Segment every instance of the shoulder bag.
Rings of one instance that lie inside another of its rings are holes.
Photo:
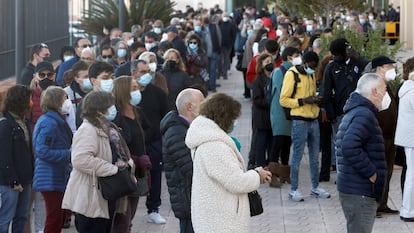
[[[104,199],[109,200],[116,200],[122,197],[133,193],[138,191],[136,182],[132,178],[130,172],[129,166],[124,167],[118,167],[118,171],[115,175],[104,177],[99,177],[98,179],[101,191]]]

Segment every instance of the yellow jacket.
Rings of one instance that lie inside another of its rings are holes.
[[[280,102],[281,106],[291,109],[290,113],[293,119],[300,119],[309,120],[316,119],[319,114],[319,108],[317,104],[305,104],[301,105],[302,101],[299,100],[307,97],[316,95],[316,77],[313,75],[309,75],[301,74],[294,65],[285,74],[280,97]],[[293,71],[294,72],[298,73],[300,81],[297,84],[295,96],[291,97],[294,90],[294,85],[295,83]]]

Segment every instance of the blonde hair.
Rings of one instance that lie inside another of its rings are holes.
[[[50,111],[54,111],[59,112],[61,109],[62,105],[64,101],[63,97],[67,94],[66,93],[61,87],[57,86],[49,86],[46,90],[42,91],[40,103],[40,107],[41,107],[43,113]]]
[[[156,58],[156,54],[152,52],[146,51],[147,52],[143,52],[139,57],[138,60],[143,60],[149,64],[150,62],[151,55],[152,56]]]
[[[178,50],[172,48],[170,49],[169,49],[164,53],[164,57],[162,57],[166,60],[165,61],[163,65],[163,67],[164,69],[167,61],[168,61],[167,59],[170,53],[175,53],[177,55],[178,61],[178,66],[180,70],[183,70],[184,68],[184,64],[182,59]]]

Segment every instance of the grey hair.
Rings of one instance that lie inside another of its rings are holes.
[[[131,66],[130,67],[131,74],[137,72],[138,70],[138,65],[139,63],[143,63],[144,65],[148,64],[145,60],[139,59],[138,60],[134,60],[131,62]]]
[[[355,91],[365,97],[367,97],[371,95],[373,89],[374,89],[380,86],[381,82],[384,82],[383,78],[381,78],[378,74],[374,73],[364,73],[358,81],[357,86]]]
[[[152,52],[147,51],[145,52],[144,52],[140,55],[138,59],[141,60],[143,60],[147,62],[148,63],[150,63],[150,57],[152,56],[156,57],[156,54]]]
[[[322,40],[319,38],[318,38],[314,40],[312,46],[317,48],[321,48],[322,46]]]
[[[195,96],[195,92],[199,92],[202,93],[198,90],[193,88],[186,88],[179,93],[176,99],[176,105],[178,113],[183,113],[186,104],[188,103],[192,103],[194,100]]]
[[[63,102],[64,102],[62,97],[66,95],[66,92],[61,87],[57,86],[49,86],[46,90],[42,91],[40,105],[41,108],[43,113],[50,111],[54,111],[59,112],[61,109]]]

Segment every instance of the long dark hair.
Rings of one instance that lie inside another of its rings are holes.
[[[2,113],[11,112],[18,115],[18,116],[23,117],[25,116],[26,112],[30,110],[30,102],[32,94],[32,90],[28,87],[24,85],[16,85],[8,89],[3,105]]]

